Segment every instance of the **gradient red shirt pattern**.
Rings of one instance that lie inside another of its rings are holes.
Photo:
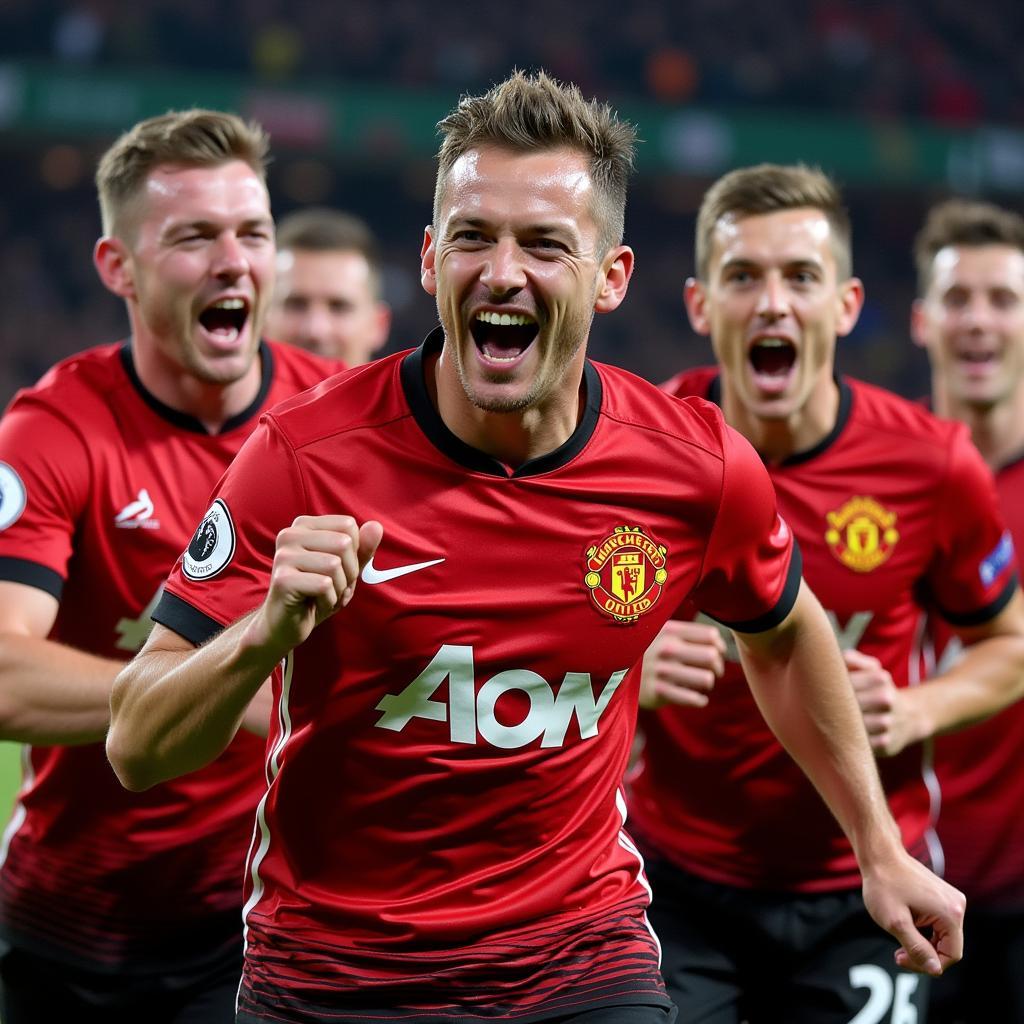
[[[639,856],[625,831],[621,783],[634,728],[638,678],[632,668],[673,608],[689,595],[726,621],[768,627],[789,612],[800,575],[791,540],[779,526],[771,484],[752,450],[707,402],[680,403],[622,370],[587,363],[585,407],[577,430],[560,449],[512,471],[452,436],[428,399],[423,376],[442,340],[436,332],[422,348],[359,368],[268,415],[227,475],[193,552],[172,574],[156,618],[197,642],[262,601],[278,531],[301,513],[344,512],[383,523],[384,539],[352,602],[296,649],[274,683],[279,713],[270,741],[269,790],[262,804],[247,876],[247,955],[240,1000],[241,1020],[269,1019],[278,1010],[327,1019],[349,1014],[363,1020],[519,1020],[623,1002],[667,1004],[658,970],[658,946],[644,919],[649,896]]]
[[[827,610],[841,645],[878,657],[899,687],[918,682],[925,608],[938,609],[953,622],[977,623],[996,615],[1017,587],[1013,564],[1001,557],[1007,543],[991,477],[962,426],[937,420],[921,407],[868,384],[843,379],[836,427],[817,447],[767,468],[777,492],[780,512],[793,531],[804,555],[804,576]],[[665,708],[640,719],[647,745],[632,782],[629,815],[645,846],[685,870],[715,882],[743,887],[812,892],[859,886],[860,878],[850,845],[813,786],[771,733],[753,699],[733,651],[707,707],[700,709]],[[878,763],[889,801],[908,849],[927,860],[934,812],[923,749],[920,744]],[[717,395],[717,369],[707,368],[682,373],[664,386],[673,395]]]
[[[45,590],[61,602],[50,639],[102,656],[128,660],[145,640],[151,626],[150,613],[167,573],[190,538],[213,487],[266,408],[314,384],[341,366],[286,346],[263,345],[261,389],[251,406],[211,437],[197,421],[163,405],[140,384],[127,344],[112,344],[83,352],[55,366],[33,387],[18,393],[0,424],[0,578]],[[122,789],[106,760],[103,744],[23,748],[24,782],[0,851],[0,934],[15,945],[88,968],[124,974],[158,970],[211,956],[217,944],[238,943],[242,872],[255,806],[264,788],[262,739],[242,733],[220,759],[206,769],[139,794]]]

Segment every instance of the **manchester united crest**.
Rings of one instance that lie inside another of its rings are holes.
[[[889,511],[873,498],[858,496],[849,500],[838,510],[826,513],[827,527],[825,538],[834,556],[845,565],[857,572],[870,572],[884,563],[890,556],[900,536],[896,528],[896,513]]]
[[[584,581],[598,609],[620,622],[634,621],[651,609],[658,600],[668,577],[666,565],[667,550],[647,536],[641,527],[620,526],[598,543],[589,547],[586,553],[586,569]]]

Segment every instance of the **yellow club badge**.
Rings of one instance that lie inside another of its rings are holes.
[[[828,525],[825,535],[826,542],[835,557],[846,566],[857,572],[870,572],[884,563],[890,556],[900,536],[896,528],[897,514],[889,511],[872,497],[858,496],[849,500],[837,510],[825,514]]]
[[[658,600],[668,577],[666,563],[667,549],[656,543],[639,527],[620,526],[602,540],[587,549],[584,581],[597,608],[617,621],[624,622],[634,621],[651,609]]]

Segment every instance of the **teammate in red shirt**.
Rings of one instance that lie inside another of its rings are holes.
[[[34,387],[18,394],[0,424],[0,628],[2,632],[2,735],[25,744],[23,786],[0,852],[0,923],[4,1024],[43,1020],[222,1021],[231,1019],[241,963],[241,875],[255,807],[263,788],[263,739],[242,731],[222,757],[203,771],[140,795],[123,791],[104,756],[111,685],[120,666],[144,643],[165,574],[188,542],[211,489],[267,407],[320,381],[331,366],[291,347],[260,344],[260,326],[273,276],[274,234],[264,177],[265,135],[232,115],[195,110],[142,122],[115,142],[102,161],[97,175],[105,233],[96,248],[96,264],[104,284],[127,302],[131,341],[93,349],[58,364]],[[254,723],[265,731],[270,702],[254,708]]]
[[[591,316],[615,309],[625,296],[634,256],[620,241],[634,131],[574,88],[519,72],[484,96],[468,98],[444,121],[434,216],[422,248],[422,283],[436,299],[442,325],[420,348],[360,368],[273,412],[239,455],[168,584],[148,646],[116,683],[107,753],[124,783],[135,789],[199,768],[229,744],[252,693],[273,673],[277,710],[268,748],[268,779],[247,870],[246,959],[238,1020],[666,1022],[674,1017],[658,973],[658,945],[644,917],[649,893],[639,856],[626,832],[620,783],[632,738],[639,677],[633,667],[671,610],[687,596],[734,628],[778,729],[803,758],[855,839],[873,890],[872,908],[904,937],[907,960],[932,971],[959,956],[959,895],[907,856],[898,843],[837,647],[818,603],[800,583],[798,553],[756,455],[708,403],[679,403],[627,373],[586,362]],[[915,931],[912,917],[936,922],[935,948]]]
[[[1024,665],[1024,622],[1010,544],[998,513],[992,480],[964,430],[878,388],[833,376],[835,343],[854,327],[862,303],[862,285],[851,276],[848,222],[838,192],[825,175],[807,168],[762,165],[729,173],[707,192],[698,218],[697,278],[686,283],[687,308],[695,330],[710,335],[719,367],[682,373],[665,387],[671,394],[708,396],[760,453],[775,485],[781,513],[802,546],[806,578],[826,608],[859,694],[914,684],[923,608],[936,608],[972,643],[963,666],[932,685],[904,691],[918,710],[895,730],[890,716],[866,698],[870,732],[891,757],[881,764],[883,782],[906,848],[926,859],[931,810],[919,739],[1006,699]],[[665,945],[665,978],[684,1020],[819,1023],[923,1017],[926,986],[893,961],[894,945],[864,911],[854,850],[763,720],[764,698],[750,692],[728,631],[713,643],[705,636],[711,624],[670,625],[649,658],[646,688],[663,697],[680,687],[688,707],[663,709],[642,721],[647,743],[632,786],[631,823],[648,858],[655,898],[651,918]]]
[[[916,242],[920,295],[912,316],[913,337],[928,351],[932,372],[932,401],[936,413],[966,423],[984,459],[995,473],[1001,506],[1019,553],[1024,546],[1024,220],[1017,213],[984,203],[952,199],[932,209]],[[1018,702],[987,721],[935,739],[934,762],[941,800],[937,829],[945,860],[945,876],[967,895],[970,952],[962,967],[934,987],[930,1017],[933,1024],[1024,1020],[1024,773],[1020,769],[1020,753],[1024,745],[1024,703]],[[936,622],[940,669],[955,662],[960,645]]]

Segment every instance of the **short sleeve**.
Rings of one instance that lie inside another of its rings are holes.
[[[152,618],[198,645],[261,604],[268,586],[278,533],[308,509],[294,452],[268,415],[250,436],[212,493],[210,506],[171,573]]]
[[[958,427],[950,448],[948,471],[935,520],[937,534],[936,553],[928,569],[926,598],[952,625],[969,626],[990,621],[1008,603],[1017,586],[1016,560],[1013,541],[1000,513],[995,482],[990,471],[970,440],[966,428]]]
[[[760,632],[778,624],[788,615],[796,599],[801,579],[801,558],[793,533],[778,512],[774,487],[762,462],[748,442],[734,430],[724,425],[721,496],[699,581],[691,597],[699,609],[729,628],[742,632]]]
[[[59,600],[72,554],[75,534],[90,495],[92,474],[89,455],[81,435],[61,416],[38,402],[24,398],[16,401],[0,422],[0,579],[38,587]]]

